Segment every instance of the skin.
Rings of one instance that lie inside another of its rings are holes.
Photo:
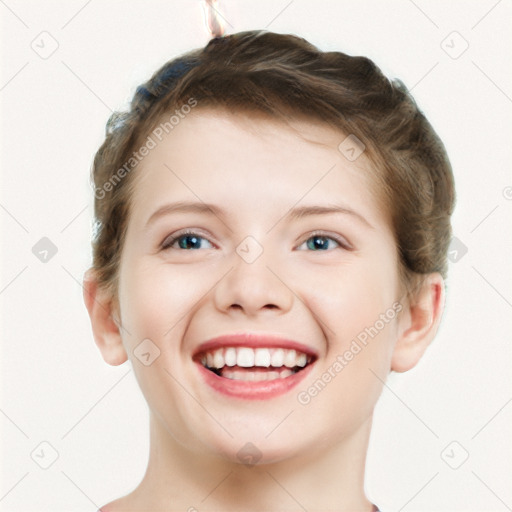
[[[135,491],[103,507],[103,511],[168,510],[234,511],[299,510],[371,511],[373,507],[364,494],[364,469],[374,407],[390,370],[401,372],[414,367],[435,335],[444,305],[444,283],[439,273],[426,275],[414,301],[406,302],[399,279],[397,249],[388,215],[372,192],[372,170],[364,153],[352,163],[337,148],[346,135],[321,123],[297,119],[287,124],[266,118],[197,108],[146,156],[136,173],[133,200],[119,271],[119,293],[116,299],[99,287],[92,269],[84,277],[84,298],[91,320],[95,341],[107,363],[117,366],[129,359],[150,409],[150,454],[147,472]],[[291,392],[266,400],[246,400],[224,396],[204,384],[191,355],[200,343],[215,336],[235,332],[271,333],[302,342],[319,353],[311,373]],[[354,339],[398,302],[402,309],[308,404],[299,403],[298,396],[331,368],[338,355],[344,354]],[[225,218],[206,213],[189,212],[162,216],[146,227],[149,218],[161,206],[178,200],[211,203],[226,211]],[[285,215],[295,206],[341,204],[359,214],[326,214],[290,219]],[[196,249],[160,248],[166,237],[187,227],[202,237]],[[260,244],[264,253],[249,264],[235,250],[249,234]],[[149,367],[139,362],[133,350],[148,337],[161,353]],[[257,447],[261,457],[255,466],[247,466],[236,455],[248,441]],[[315,248],[310,234],[319,230],[328,249]],[[340,237],[351,246],[345,249],[330,237]]]

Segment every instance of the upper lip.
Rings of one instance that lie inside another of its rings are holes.
[[[239,347],[262,348],[278,348],[293,349],[297,351],[316,358],[318,353],[315,350],[303,343],[287,338],[270,334],[260,333],[233,333],[218,336],[210,339],[200,344],[194,352],[193,357],[197,357],[199,354],[222,347]]]

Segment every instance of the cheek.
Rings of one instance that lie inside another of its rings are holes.
[[[143,260],[128,266],[130,270],[123,274],[121,278],[123,282],[121,302],[122,310],[134,332],[138,335],[161,340],[173,337],[173,331],[180,332],[181,322],[205,293],[205,287],[211,278],[206,275],[201,276],[205,271],[196,271],[190,267],[169,265],[159,262]]]
[[[396,338],[397,317],[393,303],[389,303],[371,287],[366,288],[346,286],[347,295],[340,299],[336,305],[327,302],[324,308],[331,308],[328,321],[334,333],[326,330],[327,344],[325,357],[312,375],[302,386],[297,397],[300,404],[304,405],[304,422],[310,417],[325,417],[325,439],[341,439],[350,434],[370,416],[382,391],[383,383],[389,373],[392,351]],[[382,321],[381,314],[387,319]]]
[[[170,414],[182,407],[191,407],[194,414],[194,402],[188,402],[184,405],[180,398],[182,391],[176,381],[183,382],[187,371],[186,360],[181,364],[176,361],[182,360],[182,342],[187,323],[187,317],[204,291],[197,283],[198,279],[193,279],[190,271],[141,258],[138,262],[126,260],[125,272],[120,272],[120,298],[122,315],[126,320],[128,333],[123,334],[123,342],[131,359],[134,372],[140,388],[152,411],[164,415],[167,423],[173,425],[173,432],[184,432],[186,428],[180,414]],[[144,359],[143,354],[149,352],[150,361]]]
[[[394,261],[392,257],[371,261],[366,260],[364,265],[355,265],[340,269],[334,274],[319,276],[322,292],[311,296],[312,303],[307,304],[318,317],[324,330],[326,341],[325,356],[315,373],[304,387],[304,401],[311,400],[319,410],[327,410],[336,403],[334,417],[341,410],[350,412],[347,422],[354,426],[363,421],[371,412],[382,390],[382,383],[389,372],[391,357],[397,334],[397,310],[401,308],[397,302],[397,272],[394,266]]]
[[[302,281],[302,294],[308,301],[307,305],[319,318],[324,329],[327,340],[332,348],[341,349],[367,327],[374,325],[376,321],[392,307],[397,298],[396,273],[391,261],[371,262],[367,264],[356,264],[337,268],[321,269],[312,273],[310,278]]]

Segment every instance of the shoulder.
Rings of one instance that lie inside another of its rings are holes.
[[[118,499],[102,506],[98,511],[99,512],[120,512],[124,510],[125,508],[122,503],[122,499]]]
[[[142,510],[140,504],[131,493],[127,495],[110,502],[102,506],[97,512],[132,512]]]

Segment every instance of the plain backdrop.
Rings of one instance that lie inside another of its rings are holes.
[[[2,239],[2,265],[0,281],[2,395],[0,421],[2,436],[0,509],[7,511],[95,511],[97,507],[134,489],[145,472],[148,450],[148,411],[129,364],[108,367],[94,344],[80,284],[91,259],[92,190],[88,178],[93,155],[103,140],[104,126],[112,110],[125,108],[136,87],[169,59],[208,42],[202,1],[69,0],[65,1],[7,0],[0,2],[2,25],[2,66],[0,79],[2,172],[0,215]],[[402,79],[448,148],[455,176],[458,196],[444,317],[436,339],[417,368],[405,374],[390,375],[377,408],[368,457],[366,489],[369,497],[385,511],[512,511],[512,388],[511,384],[512,240],[512,2],[508,0],[451,1],[401,0],[386,1],[220,0],[219,7],[226,20],[227,33],[258,28],[300,35],[323,50],[336,50],[372,58],[388,76]]]

